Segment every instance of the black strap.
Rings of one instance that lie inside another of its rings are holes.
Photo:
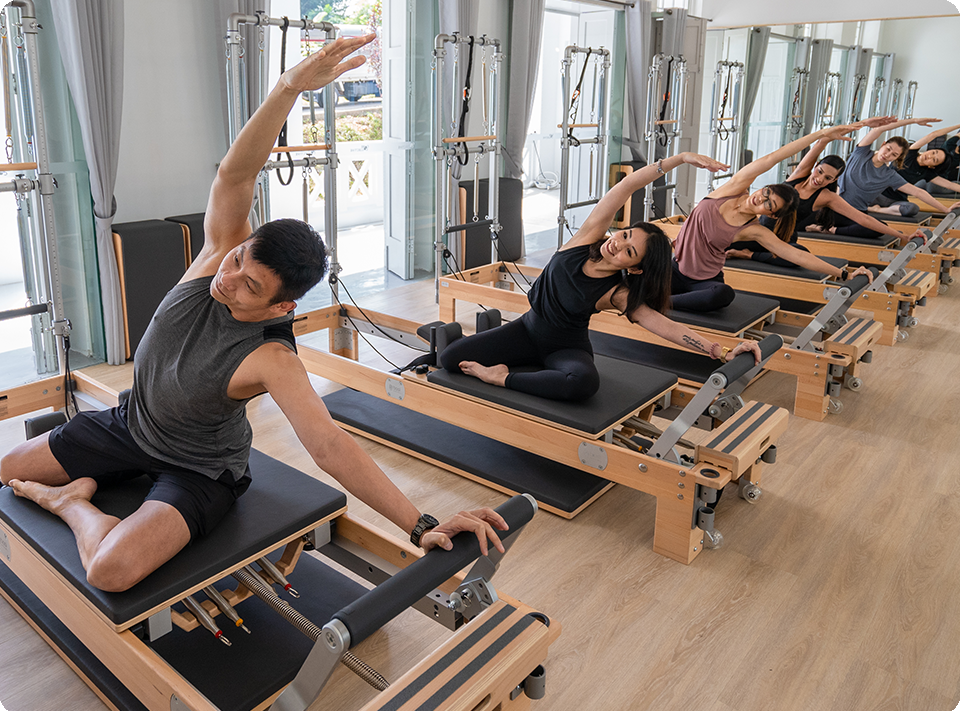
[[[662,97],[661,109],[659,115],[659,120],[662,122],[666,119],[666,115],[671,96],[671,84],[673,56],[670,56],[667,63],[667,68],[665,84],[665,90]],[[669,140],[665,124],[661,122],[658,127],[659,136],[658,143],[662,146],[666,146]]]
[[[726,86],[723,91],[718,120],[717,135],[720,140],[726,140],[729,136],[730,131],[725,127],[723,119],[729,95],[733,67],[728,67]]]
[[[459,123],[458,137],[463,138],[465,134],[466,115],[468,114],[472,90],[472,70],[474,51],[474,36],[469,36],[469,49],[465,83],[463,93]],[[463,167],[467,164],[469,157],[466,144],[462,142],[458,144],[463,146],[464,150],[462,155],[457,154],[457,160]]]
[[[282,39],[281,44],[280,71],[281,77],[285,70],[285,60],[287,40],[287,32],[289,25],[289,18],[284,16],[280,27]],[[286,153],[289,170],[289,175],[286,181],[283,179],[280,168],[276,168],[277,178],[281,185],[289,185],[292,181],[294,173],[293,159],[290,153]],[[277,146],[288,146],[287,131],[287,121],[285,120],[278,136]]]
[[[583,64],[578,82],[571,96],[570,106],[568,114],[570,124],[575,124],[579,109],[579,99],[581,95],[582,84],[584,80],[589,58],[592,52],[592,48],[588,48],[586,56]],[[568,140],[572,146],[580,146],[579,140],[574,137],[573,132],[574,130],[571,125],[568,129]]]

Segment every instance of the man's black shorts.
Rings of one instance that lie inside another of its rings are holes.
[[[192,540],[209,532],[222,518],[250,483],[249,470],[236,482],[232,471],[227,470],[216,480],[151,456],[142,450],[133,439],[127,425],[126,402],[119,407],[97,412],[81,412],[68,422],[52,431],[48,441],[52,453],[71,479],[90,477],[102,485],[144,475],[155,481],[145,500],[164,502],[174,507],[183,517],[189,528]]]

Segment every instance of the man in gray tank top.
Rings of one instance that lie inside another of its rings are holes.
[[[413,542],[427,549],[438,546],[450,549],[452,536],[461,531],[475,532],[485,553],[489,541],[503,551],[494,529],[505,529],[505,522],[491,509],[462,512],[441,523],[417,510],[345,431],[335,425],[297,356],[291,323],[295,301],[325,276],[326,256],[322,241],[310,226],[295,220],[276,220],[252,233],[248,218],[258,175],[285,120],[303,91],[315,91],[363,62],[363,57],[346,58],[374,37],[337,40],[288,71],[245,126],[220,165],[210,193],[204,221],[205,243],[197,258],[160,305],[137,351],[132,395],[117,408],[97,413],[81,413],[46,436],[34,438],[11,451],[0,463],[0,481],[62,518],[74,532],[89,583],[107,591],[127,590],[215,525],[249,484],[248,458],[252,436],[244,405],[255,396],[270,393],[319,467],[337,479],[346,489],[409,533]],[[141,507],[124,520],[105,515],[89,502],[101,479],[131,475],[147,474],[156,482]]]

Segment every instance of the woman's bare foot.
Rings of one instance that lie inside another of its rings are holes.
[[[477,378],[486,383],[504,387],[506,379],[509,373],[509,368],[505,365],[483,366],[478,363],[471,361],[463,361],[458,365],[463,373]]]
[[[16,495],[33,501],[49,512],[60,515],[64,507],[78,500],[89,501],[97,490],[96,480],[89,478],[80,478],[63,486],[55,487],[29,481],[11,480],[9,484],[14,491]]]
[[[745,249],[728,249],[725,254],[726,258],[731,259],[731,258],[744,259],[752,259],[753,252],[749,250]]]
[[[813,224],[806,227],[805,230],[809,232],[820,233],[827,231],[821,225]]]

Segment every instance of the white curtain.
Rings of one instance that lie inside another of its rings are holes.
[[[50,0],[56,22],[58,42],[66,76],[76,109],[89,170],[96,226],[96,240],[106,343],[106,356],[108,364],[117,365],[125,361],[125,341],[118,270],[112,237],[112,221],[116,212],[115,187],[119,154],[123,82],[123,0]]]
[[[623,145],[630,153],[622,156],[624,160],[646,160],[646,145],[644,136],[647,104],[647,89],[648,75],[652,51],[651,42],[654,4],[653,0],[636,0],[635,5],[625,10],[626,30],[626,106],[623,133]]]
[[[817,110],[818,98],[826,82],[826,75],[829,71],[832,55],[833,39],[818,39],[811,42],[808,66],[809,76],[807,91],[808,98],[804,107],[803,121],[806,134],[818,130],[820,121],[816,114]]]
[[[504,177],[520,179],[522,175],[522,156],[537,83],[545,0],[515,0],[513,4],[511,29],[511,39],[508,55],[510,59],[508,106],[505,137],[503,143]]]

